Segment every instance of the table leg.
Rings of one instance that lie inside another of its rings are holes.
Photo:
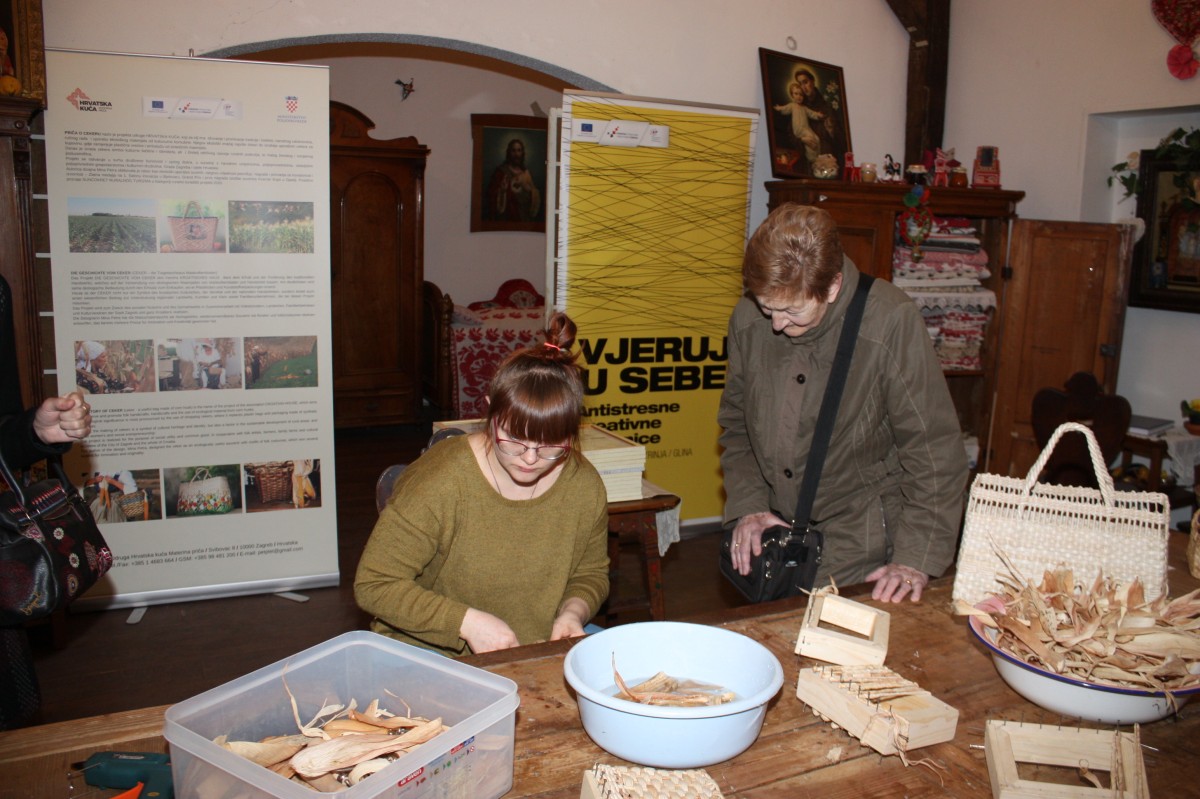
[[[652,620],[665,620],[666,616],[659,549],[656,513],[650,510],[609,515],[610,590],[607,618],[611,622],[620,611],[647,606]],[[637,541],[644,565],[646,584],[646,599],[628,599],[622,600],[618,598],[618,573],[619,545],[622,539]]]

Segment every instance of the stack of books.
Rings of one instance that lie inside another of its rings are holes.
[[[582,425],[580,432],[582,453],[597,470],[605,486],[609,502],[636,500],[642,498],[642,478],[646,461],[646,448],[597,425]],[[434,433],[446,428],[458,428],[470,433],[483,429],[483,421],[478,419],[451,421],[436,421],[432,424]]]
[[[645,447],[613,433],[602,427],[594,425],[584,425],[580,432],[583,454],[598,471],[606,488],[609,502],[642,499],[642,477],[646,461]]]

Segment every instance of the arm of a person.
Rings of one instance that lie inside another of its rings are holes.
[[[967,475],[966,457],[956,412],[938,362],[916,307],[901,306],[889,341],[892,356],[885,382],[885,400],[902,470],[898,476],[902,499],[902,515],[893,532],[893,563],[925,574],[939,577],[953,561]]]
[[[609,594],[609,560],[607,550],[608,524],[607,501],[603,494],[595,505],[592,522],[583,535],[582,546],[571,576],[564,590],[564,597],[552,626],[551,640],[582,635],[584,626],[597,611]]]
[[[359,564],[354,583],[355,598],[360,608],[389,625],[435,645],[455,649],[463,648],[463,640],[460,632],[468,606],[416,584],[416,578],[433,559],[437,551],[443,524],[435,505],[426,502],[434,486],[422,485],[401,492],[383,510],[368,541]]]
[[[745,409],[744,353],[735,325],[736,311],[730,322],[727,338],[727,359],[726,382],[720,401],[717,421],[723,430],[718,439],[722,449],[720,460],[726,497],[724,519],[726,525],[732,524],[742,517],[769,511],[769,493],[751,444]],[[759,368],[769,368],[766,364]]]
[[[21,469],[50,455],[62,454],[70,449],[71,443],[49,444],[40,440],[34,432],[33,420],[36,409],[31,409],[5,417],[0,423],[0,452],[10,468]]]

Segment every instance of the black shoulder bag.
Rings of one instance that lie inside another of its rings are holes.
[[[0,494],[0,626],[9,626],[44,617],[66,606],[98,581],[111,568],[113,556],[93,517],[64,471],[60,456],[47,457],[50,478],[23,487],[0,456],[0,472],[10,489]]]
[[[824,535],[812,525],[811,511],[856,342],[868,292],[874,280],[872,276],[860,274],[857,288],[846,313],[829,380],[822,401],[791,527],[775,526],[763,531],[761,556],[752,557],[749,575],[741,575],[732,564],[732,530],[725,531],[720,553],[720,572],[751,602],[762,602],[793,596],[812,589],[821,560]]]

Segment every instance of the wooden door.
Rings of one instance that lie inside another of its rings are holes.
[[[1012,229],[1011,278],[1006,282],[1000,308],[1000,344],[996,382],[996,404],[985,471],[1014,476],[1026,475],[1039,453],[1030,422],[1033,395],[1043,387],[1062,387],[1070,376],[1079,371],[1092,371],[1108,394],[1115,391],[1126,300],[1131,242],[1127,226],[1071,222],[1016,220]]]

